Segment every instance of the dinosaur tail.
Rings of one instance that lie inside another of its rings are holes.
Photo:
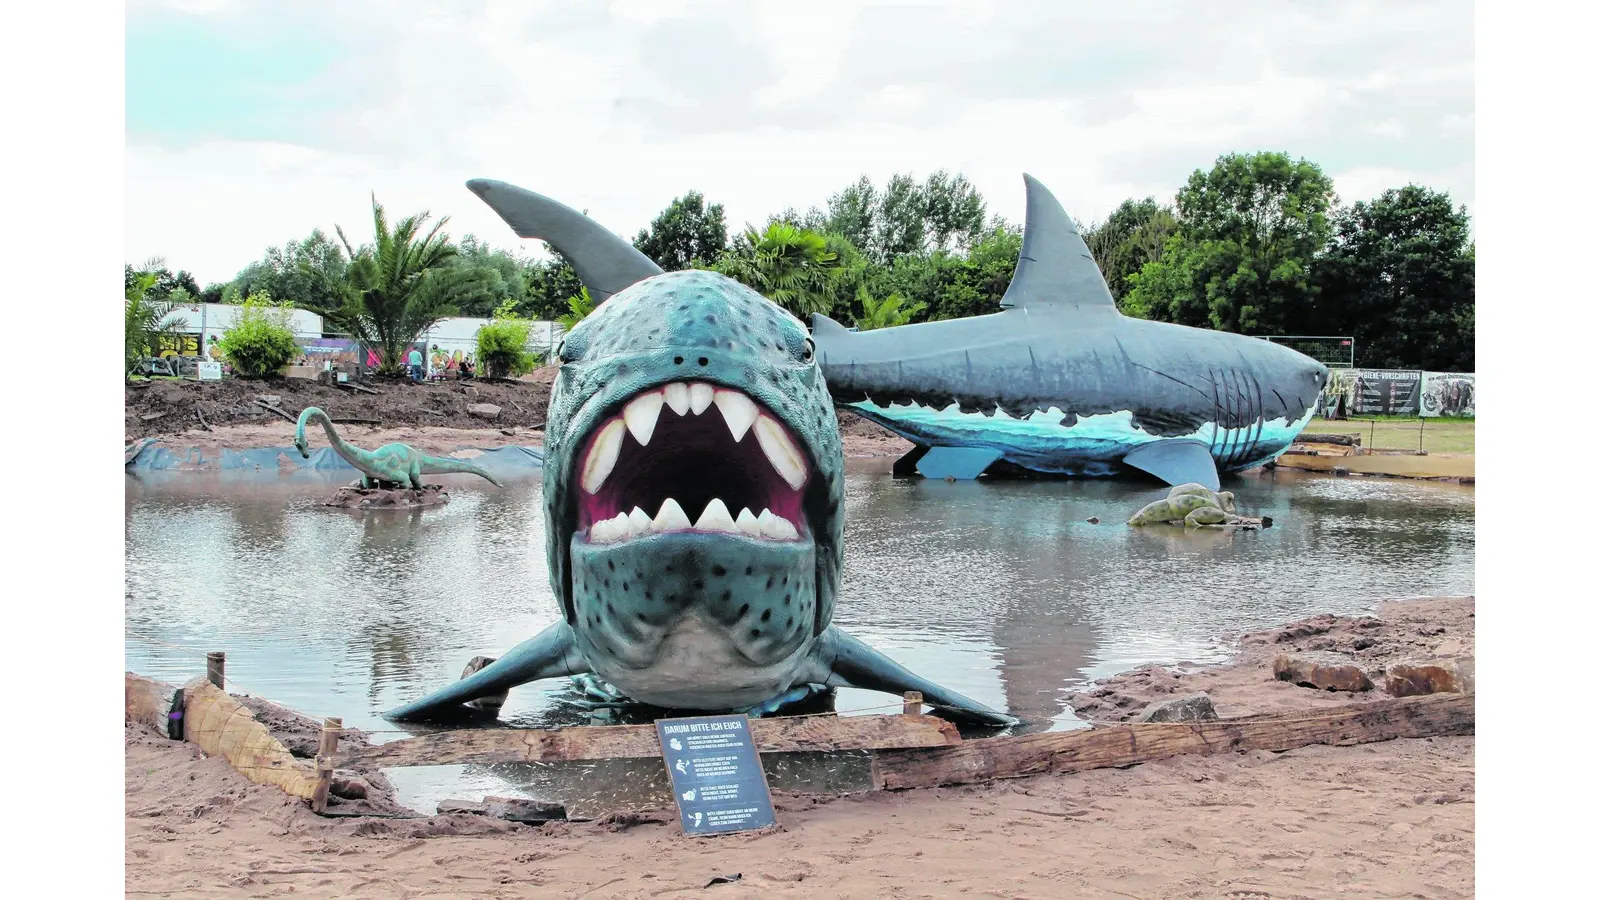
[[[477,475],[487,480],[498,487],[504,487],[503,483],[483,468],[472,463],[461,460],[428,456],[423,456],[421,462],[422,474],[439,474],[460,473]]]

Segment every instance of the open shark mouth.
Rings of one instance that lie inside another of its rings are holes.
[[[577,530],[590,544],[612,544],[669,532],[718,532],[766,541],[792,542],[809,539],[801,504],[812,467],[789,429],[769,410],[739,390],[703,382],[675,382],[646,389],[628,399],[620,412],[601,420],[588,436],[580,456]]]

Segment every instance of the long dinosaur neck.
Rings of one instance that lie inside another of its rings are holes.
[[[353,463],[362,461],[361,456],[365,451],[345,441],[337,432],[329,416],[319,408],[312,407],[305,410],[297,424],[297,442],[304,444],[304,430],[307,423],[312,421],[320,423],[331,445],[340,456]]]

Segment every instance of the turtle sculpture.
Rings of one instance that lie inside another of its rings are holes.
[[[1238,516],[1232,492],[1211,490],[1197,483],[1187,483],[1172,488],[1167,497],[1148,504],[1129,519],[1127,524],[1137,527],[1159,523],[1182,524],[1188,529],[1211,525],[1268,525],[1270,519],[1255,519]]]

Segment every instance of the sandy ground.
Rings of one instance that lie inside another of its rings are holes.
[[[980,786],[825,798],[780,794],[778,831],[700,840],[682,837],[667,810],[611,816],[592,822],[525,826],[471,817],[322,819],[273,789],[250,785],[218,759],[200,759],[196,749],[130,726],[126,742],[126,879],[130,897],[655,897],[710,892],[719,897],[1202,897],[1206,898],[1465,897],[1474,893],[1474,738],[1456,737],[1188,758],[1069,776],[1042,776]],[[1262,661],[1278,648],[1344,647],[1376,666],[1404,657],[1472,653],[1473,600],[1464,598],[1385,604],[1371,622],[1326,616],[1241,637],[1241,654],[1227,666],[1161,679],[1137,673],[1110,680],[1094,703],[1109,703],[1107,714],[1163,694],[1207,688],[1225,715],[1355,699],[1269,681]],[[737,874],[739,882],[706,887],[714,876]]]

